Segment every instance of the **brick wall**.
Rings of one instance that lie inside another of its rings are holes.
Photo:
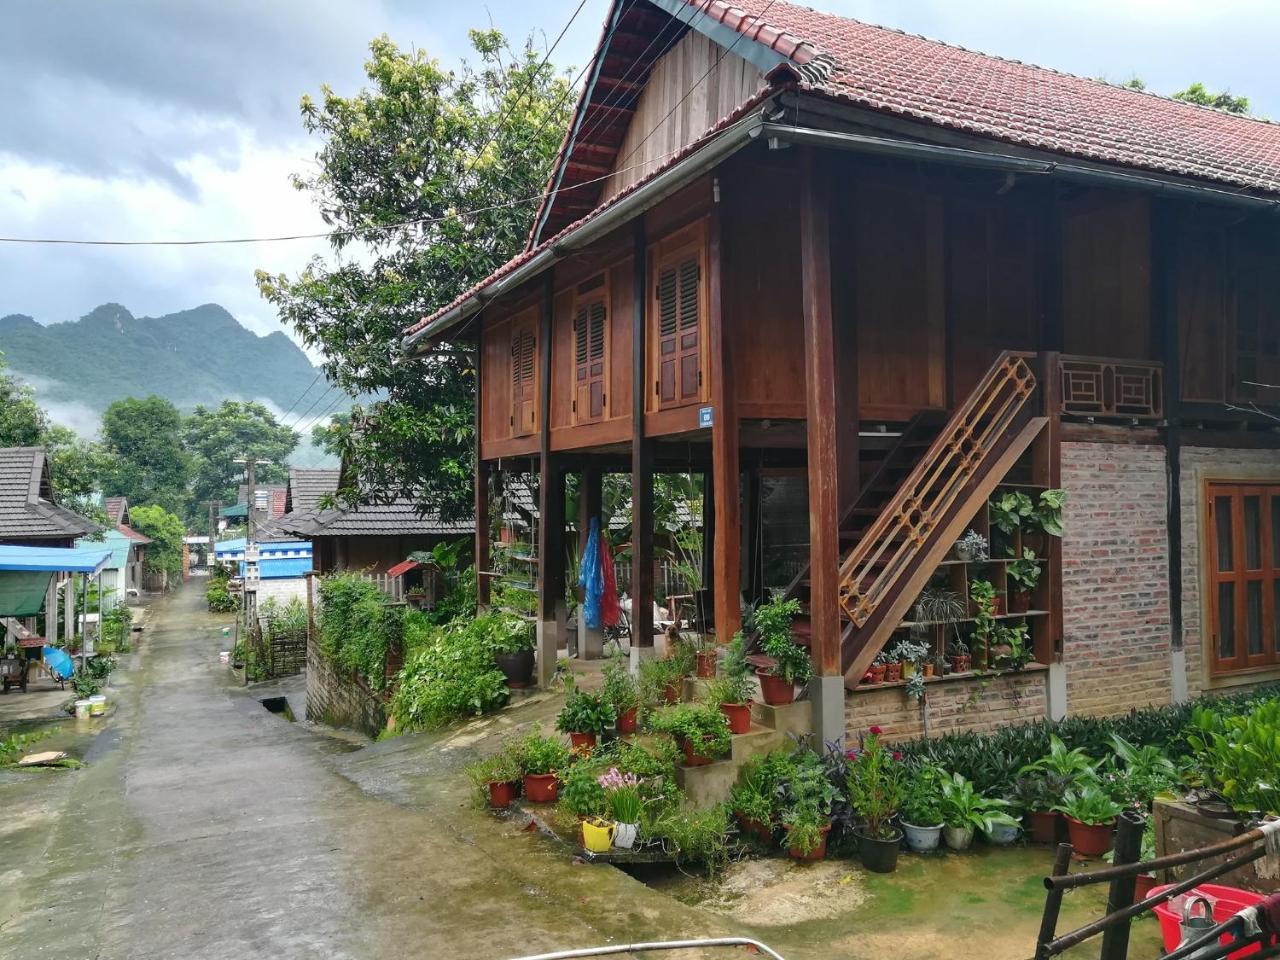
[[[313,641],[309,641],[307,648],[306,689],[306,720],[337,727],[349,727],[360,731],[369,736],[377,736],[386,726],[386,712],[382,699],[371,691],[358,679],[338,672]]]
[[[295,598],[305,603],[306,597],[306,579],[299,577],[277,578],[259,580],[257,588],[257,597],[259,605],[272,598],[282,605]]]
[[[1259,479],[1280,480],[1280,450],[1247,450],[1184,446],[1181,451],[1180,506],[1182,525],[1182,581],[1183,633],[1186,664],[1188,694],[1193,697],[1205,691],[1209,683],[1204,662],[1205,622],[1206,613],[1201,594],[1202,519],[1204,515],[1202,483],[1207,479]],[[1259,678],[1257,682],[1268,682],[1275,679],[1274,674]]]
[[[1167,499],[1165,450],[1157,445],[1074,442],[1062,444],[1062,485],[1068,496],[1063,518],[1063,661],[1066,674],[1069,714],[1114,714],[1139,706],[1170,703],[1171,693],[1166,512]]]
[[[873,724],[880,726],[886,739],[894,741],[918,738],[924,734],[924,710],[928,711],[929,735],[971,731],[984,732],[1003,726],[1041,719],[1046,715],[1046,696],[1047,670],[1031,671],[994,677],[983,681],[973,678],[940,681],[927,684],[927,701],[923,709],[920,702],[907,697],[902,686],[865,689],[845,696],[845,728],[851,741]]]

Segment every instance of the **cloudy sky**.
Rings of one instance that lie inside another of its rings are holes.
[[[401,45],[422,48],[451,64],[466,52],[466,28],[494,24],[514,37],[538,30],[540,44],[557,35],[579,0],[494,0],[486,5],[421,0],[0,0],[0,236],[96,239],[174,239],[257,236],[324,230],[307,199],[287,185],[290,172],[305,170],[317,147],[300,130],[298,97],[327,83],[342,93],[359,88],[367,39],[384,32]],[[1120,81],[1138,74],[1157,92],[1170,92],[1196,80],[1249,96],[1257,113],[1280,117],[1273,46],[1280,33],[1280,5],[1262,0],[1071,0],[1050,4],[1019,0],[810,0],[826,9],[1041,65]],[[44,323],[74,319],[103,301],[120,301],[136,314],[157,315],[215,300],[260,334],[280,328],[272,310],[256,297],[252,270],[293,271],[327,247],[320,241],[171,249],[0,245],[0,313],[27,313]],[[608,0],[588,0],[553,59],[566,69],[584,64],[597,37]]]

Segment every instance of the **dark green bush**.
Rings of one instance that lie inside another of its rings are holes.
[[[321,579],[318,592],[320,600],[317,627],[320,649],[336,666],[362,677],[373,690],[383,690],[386,684],[384,673],[388,649],[403,642],[407,608],[389,603],[373,582],[351,573],[338,573]]]

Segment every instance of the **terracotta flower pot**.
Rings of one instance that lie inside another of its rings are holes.
[[[971,655],[955,655],[950,658],[953,673],[964,673],[970,671],[972,664],[972,660]]]
[[[1096,825],[1086,824],[1064,814],[1068,826],[1069,840],[1076,853],[1086,857],[1100,857],[1112,848],[1113,838],[1114,820],[1106,824]]]
[[[795,695],[794,684],[781,677],[775,676],[763,671],[757,671],[757,676],[759,680],[764,701],[768,705],[780,705],[792,703]]]
[[[1158,878],[1152,874],[1139,874],[1135,880],[1135,903],[1144,900],[1151,895],[1153,889],[1157,884]]]
[[[1026,590],[1014,590],[1010,592],[1008,601],[1010,613],[1025,613],[1030,609],[1031,595],[1030,591]]]
[[[577,750],[592,750],[596,745],[598,736],[594,733],[570,732],[569,735],[572,749]]]
[[[717,655],[715,649],[700,651],[696,654],[696,677],[704,679],[710,679],[716,677]]]
[[[1028,834],[1031,841],[1035,843],[1052,844],[1057,842],[1058,829],[1060,814],[1055,811],[1033,811],[1027,813],[1028,829]]]
[[[749,703],[723,703],[719,704],[720,711],[726,716],[731,734],[744,734],[749,732],[751,720]]]
[[[1002,595],[997,594],[993,599],[992,606],[992,610],[993,616],[1002,616],[1007,613],[1006,598]]]
[[[899,661],[886,664],[885,677],[885,682],[896,682],[902,680],[902,665]]]
[[[923,673],[923,677],[930,678],[935,675],[935,661],[929,660],[922,665]]]
[[[787,852],[791,858],[805,862],[817,861],[825,858],[827,839],[832,825],[828,824],[821,828],[821,839],[817,846],[807,853],[802,853],[787,846]]]
[[[873,664],[869,670],[872,678],[871,683],[876,684],[880,684],[884,682],[885,678],[886,668],[886,664]]]
[[[507,809],[516,798],[517,790],[517,783],[510,781],[495,781],[487,784],[489,806],[494,809]]]
[[[679,703],[681,699],[681,689],[682,683],[678,681],[666,685],[663,689],[663,700],[667,705]]]
[[[708,765],[714,761],[714,757],[695,752],[696,748],[703,745],[695,745],[693,741],[688,739],[682,739],[681,744],[685,759],[685,765],[689,767]]]
[[[735,811],[735,815],[741,831],[744,835],[754,837],[767,844],[772,841],[772,831],[768,824],[743,815],[741,812]]]
[[[637,708],[633,707],[619,714],[616,720],[616,731],[620,734],[634,734],[638,727]]]
[[[557,776],[553,773],[547,774],[525,774],[523,780],[524,795],[528,801],[535,803],[552,803],[557,800],[559,782]]]

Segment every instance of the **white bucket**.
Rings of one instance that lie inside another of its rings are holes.
[[[90,716],[102,716],[105,714],[106,702],[106,696],[102,694],[96,694],[89,697]]]
[[[229,662],[230,658],[230,651],[221,651],[219,654],[219,659],[221,663],[225,664]]]
[[[87,699],[75,700],[74,709],[75,707],[75,717],[79,719],[89,718],[91,711],[91,702]]]

